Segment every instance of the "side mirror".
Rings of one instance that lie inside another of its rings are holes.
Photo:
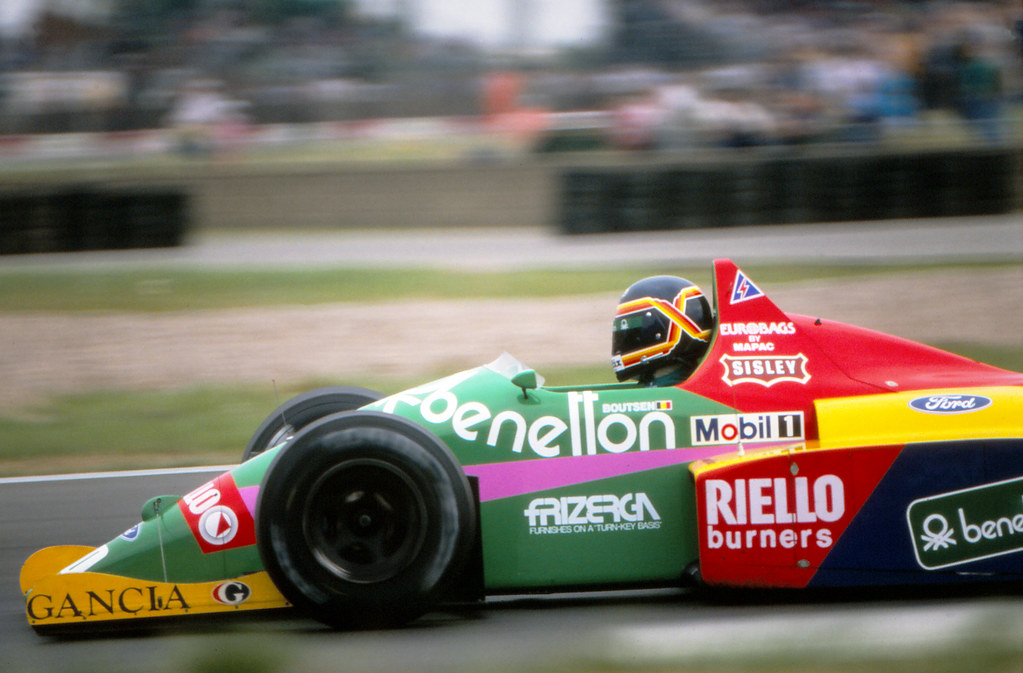
[[[528,390],[535,389],[539,386],[538,378],[535,370],[529,369],[520,372],[514,375],[511,380],[512,383],[522,389],[523,393],[523,399],[528,399]]]
[[[156,518],[162,513],[166,511],[178,501],[182,497],[177,495],[162,495],[150,499],[142,506],[141,517],[142,521],[146,522]]]

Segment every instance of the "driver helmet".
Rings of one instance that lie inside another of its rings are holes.
[[[612,356],[613,368],[619,381],[635,379],[643,384],[676,383],[685,380],[693,371],[708,349],[714,325],[714,318],[711,305],[698,286],[684,279],[673,276],[656,276],[643,279],[629,287],[619,301],[612,328]]]

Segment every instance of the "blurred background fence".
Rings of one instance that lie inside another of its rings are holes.
[[[60,185],[0,193],[0,254],[15,254],[168,247],[181,245],[187,230],[192,224],[189,209],[189,196],[185,191],[148,187],[125,189],[102,188],[90,185]]]
[[[0,252],[4,254],[169,246],[185,243],[188,230],[330,230],[386,228],[548,226],[570,235],[647,230],[994,214],[1021,210],[1023,152],[1012,148],[982,148],[893,153],[874,149],[820,149],[795,153],[724,152],[685,156],[635,157],[604,153],[560,159],[418,164],[411,166],[344,166],[311,164],[283,169],[277,164],[178,167],[141,170],[107,168],[69,182],[62,176],[0,188]]]
[[[563,173],[559,220],[560,231],[571,234],[769,224],[852,221],[1007,213],[1019,207],[1019,152],[981,148],[952,151],[927,151],[896,153],[876,151],[816,152],[810,155],[782,157],[731,156],[715,159],[674,162],[628,168],[578,168]]]

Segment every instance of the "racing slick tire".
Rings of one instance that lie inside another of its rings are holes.
[[[288,439],[304,427],[321,418],[335,413],[352,410],[382,399],[382,394],[369,389],[351,386],[332,386],[315,389],[299,395],[285,402],[272,412],[256,430],[246,446],[242,456],[243,462]]]
[[[256,519],[258,547],[264,566],[278,589],[296,608],[333,627],[355,629],[391,627],[407,623],[429,610],[456,578],[474,546],[476,523],[475,500],[466,476],[450,450],[430,432],[401,417],[370,411],[353,411],[332,415],[306,427],[274,458],[263,479],[257,502]]]

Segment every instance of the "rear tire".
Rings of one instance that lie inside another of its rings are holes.
[[[431,433],[403,418],[377,412],[357,411],[329,416],[303,429],[274,459],[264,477],[257,502],[256,517],[258,547],[263,563],[278,589],[295,607],[336,628],[375,628],[401,625],[430,610],[469,557],[475,534],[475,504],[467,478],[448,448]]]
[[[334,386],[315,389],[299,395],[282,404],[267,417],[253,434],[242,455],[243,462],[287,440],[312,422],[332,414],[353,410],[383,398],[383,394],[365,388],[348,386]]]

